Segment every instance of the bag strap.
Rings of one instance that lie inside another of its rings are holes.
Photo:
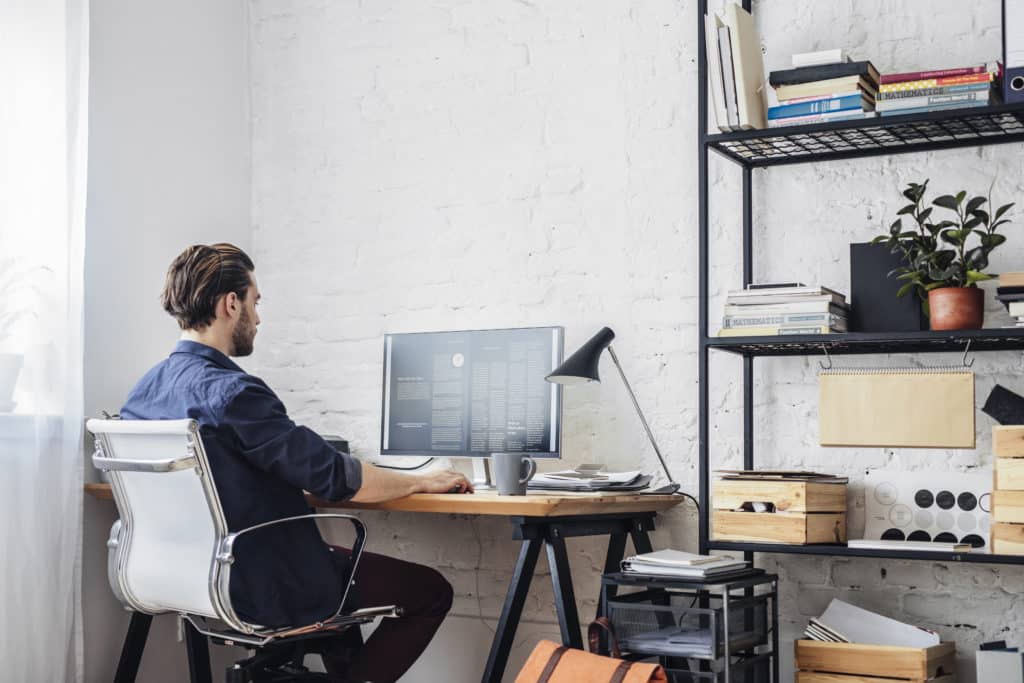
[[[612,623],[605,617],[599,617],[588,625],[588,643],[590,652],[594,654],[601,654],[600,639],[600,631],[603,630],[607,633],[610,655],[614,658],[621,658],[621,651],[614,630]]]
[[[547,662],[536,683],[548,683],[554,671],[563,655],[567,651],[568,647],[563,645],[556,648],[549,657]]]
[[[622,683],[634,663],[629,661],[622,661],[614,672],[609,682],[610,683]]]

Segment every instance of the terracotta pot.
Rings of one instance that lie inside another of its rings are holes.
[[[945,287],[932,290],[928,293],[930,313],[930,326],[932,330],[950,330],[981,329],[983,325],[984,307],[984,290],[976,288]]]

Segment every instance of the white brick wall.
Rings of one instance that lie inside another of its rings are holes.
[[[378,449],[381,337],[384,332],[563,323],[571,349],[605,323],[616,329],[620,354],[678,479],[695,492],[697,335],[696,4],[693,0],[587,1],[254,0],[251,9],[254,253],[265,301],[258,353],[249,365],[276,387],[297,419],[350,437],[358,454]],[[908,181],[931,178],[935,189],[984,192],[994,178],[996,198],[1019,201],[1024,191],[1022,146],[1014,145],[774,169],[755,172],[756,275],[848,287],[848,243],[869,239],[900,205],[899,189]],[[983,640],[1004,636],[1022,645],[1024,570],[1012,568],[764,555],[762,563],[782,574],[783,671],[792,671],[789,641],[834,595],[935,628],[961,644],[962,680],[973,681],[971,651]],[[841,45],[885,71],[987,61],[998,54],[999,3],[875,0],[820,2],[755,3],[768,68],[784,67],[790,53]],[[457,588],[456,617],[412,679],[475,681],[483,662],[491,631],[473,626],[480,614],[492,629],[516,551],[501,520],[371,514],[373,548],[438,566]],[[863,523],[862,494],[857,483],[865,467],[966,469],[989,464],[987,418],[979,412],[978,452],[817,448],[814,359],[759,360],[756,405],[758,459],[766,466],[825,468],[853,476],[852,530]],[[657,466],[618,382],[566,392],[565,461],[605,461],[611,466]],[[739,283],[739,170],[712,155],[713,317],[719,316],[723,293]],[[742,447],[739,360],[713,357],[712,442],[716,465],[738,464]],[[554,635],[549,582],[541,575],[528,604],[515,655],[517,662],[539,637]],[[591,613],[603,551],[598,542],[575,541],[570,550],[584,617]],[[997,381],[1021,391],[1019,354],[978,355],[979,398]],[[695,549],[696,527],[691,507],[683,506],[662,518],[656,544]],[[1021,268],[1024,240],[1014,236],[1010,246],[997,253],[994,269]],[[901,363],[907,358],[862,358],[863,363]],[[989,301],[989,325],[1005,314]]]

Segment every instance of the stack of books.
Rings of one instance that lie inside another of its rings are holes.
[[[793,55],[794,68],[769,73],[769,83],[774,89],[779,104],[768,108],[767,117],[769,127],[783,127],[871,117],[875,116],[875,100],[879,85],[879,73],[869,61],[849,61],[842,50],[831,50],[823,52]]]
[[[1010,315],[1016,319],[1013,327],[1024,327],[1024,272],[1002,273],[998,279],[998,283],[996,299],[1003,303]]]
[[[750,285],[747,289],[731,291],[727,297],[722,326],[718,336],[724,337],[846,333],[848,309],[845,295],[825,287],[804,285],[800,283]]]
[[[887,74],[881,76],[876,109],[882,116],[911,114],[972,107],[987,106],[990,102],[993,81],[995,76],[985,65],[940,70]]]
[[[629,557],[622,561],[621,568],[624,573],[701,580],[707,580],[736,575],[746,571],[748,562],[725,556],[699,555],[671,549],[667,549]]]

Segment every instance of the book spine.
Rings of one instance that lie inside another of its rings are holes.
[[[943,95],[927,96],[879,102],[876,107],[878,111],[945,105],[968,102],[988,102],[990,92],[986,91],[957,93]]]
[[[726,26],[718,28],[720,56],[724,84],[726,105],[729,125],[734,129],[738,128],[739,124],[738,105],[736,89],[736,82],[731,43],[730,28]]]
[[[937,105],[920,107],[895,109],[879,112],[883,116],[906,115],[911,114],[926,113],[968,108],[982,107],[989,105],[986,99],[985,101],[967,102],[944,105]]]
[[[990,83],[992,79],[991,73],[980,74],[942,78],[923,79],[904,81],[880,85],[879,89],[879,93],[897,92],[902,90],[928,88],[977,83]]]
[[[792,314],[732,316],[728,315],[723,318],[723,327],[728,328],[753,327],[765,327],[789,325],[808,325],[840,327],[846,324],[845,318],[831,314],[801,313],[792,313]]]
[[[907,81],[940,78],[944,78],[985,73],[988,68],[983,65],[979,66],[940,70],[898,73],[896,74],[883,74],[880,78],[880,84],[884,84]]]
[[[769,74],[769,84],[774,87],[826,80],[851,76],[860,76],[873,81],[872,68],[869,62],[849,62],[838,64],[805,67],[781,71],[774,71]]]
[[[838,99],[857,95],[863,98],[865,94],[858,90],[853,91],[849,91],[817,95],[812,95],[787,99],[779,99],[779,106],[785,106],[815,101],[823,100]]]
[[[812,115],[769,120],[769,128],[778,128],[790,126],[801,125],[850,120],[873,117],[876,113],[852,110],[852,111],[829,114]]]
[[[985,91],[989,89],[991,84],[987,81],[983,82],[945,86],[940,86],[929,88],[922,88],[893,91],[879,93],[877,97],[877,102],[902,99],[907,98],[950,94],[964,92],[981,91]]]
[[[824,100],[816,100],[797,104],[772,107],[768,109],[768,119],[775,119],[852,110],[863,110],[863,97],[857,93],[839,98]]]

